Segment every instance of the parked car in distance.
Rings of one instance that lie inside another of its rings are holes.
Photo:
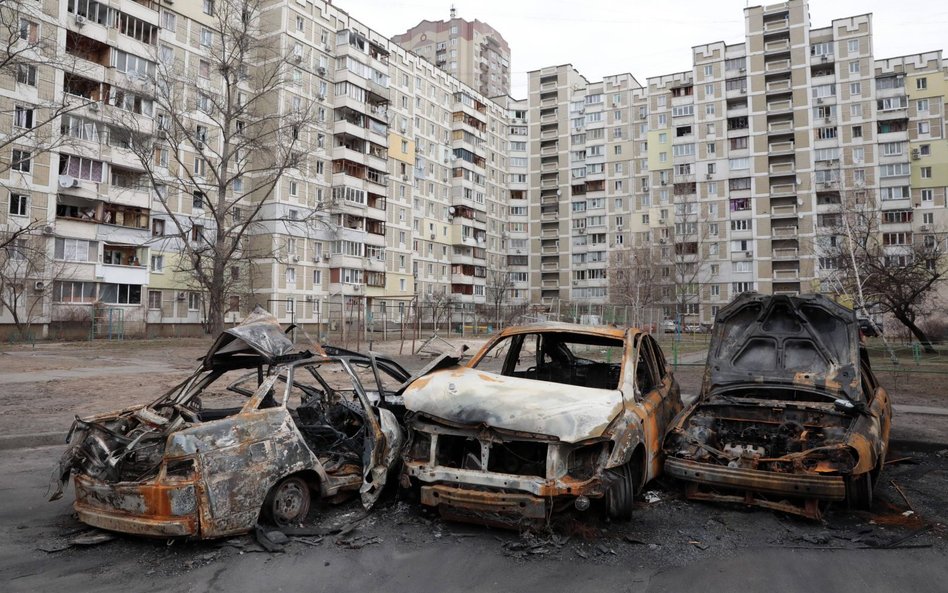
[[[348,492],[360,496],[366,509],[374,505],[404,444],[404,433],[397,418],[402,412],[399,389],[409,381],[410,374],[390,359],[329,348],[317,354],[296,348],[272,316],[259,308],[239,325],[222,333],[192,375],[150,404],[74,421],[53,485],[52,501],[59,498],[72,475],[75,486],[75,510],[80,521],[96,527],[133,534],[166,537],[216,538],[249,531],[262,519],[280,525],[299,523],[307,516],[312,497],[329,498]]]
[[[693,499],[743,503],[819,519],[827,502],[844,501],[854,508],[868,508],[887,453],[892,414],[889,397],[872,372],[866,351],[860,344],[855,313],[821,295],[777,296],[744,293],[717,313],[702,386],[697,400],[677,417],[665,441],[665,473],[686,483],[686,495]]]
[[[661,326],[663,333],[674,333],[679,329],[679,324],[675,320],[671,319],[667,319],[661,322]]]
[[[403,393],[409,442],[405,449],[402,485],[415,491],[424,505],[438,508],[444,517],[486,523],[544,520],[554,511],[572,505],[583,511],[596,499],[613,519],[629,519],[636,494],[662,470],[660,442],[672,418],[682,409],[680,390],[655,339],[640,330],[552,323],[507,328],[487,343],[466,365],[437,371],[414,381]]]
[[[706,326],[698,323],[685,324],[683,331],[686,333],[698,334],[699,333],[705,333],[707,330]]]

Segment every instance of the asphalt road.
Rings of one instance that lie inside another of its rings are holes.
[[[69,537],[85,528],[71,517],[71,488],[62,501],[46,503],[46,485],[61,448],[48,447],[5,451],[0,459],[0,579],[4,591],[51,591],[77,593],[87,591],[402,591],[514,591],[518,592],[576,590],[639,592],[735,591],[864,593],[901,591],[932,592],[948,590],[948,548],[938,535],[932,547],[888,549],[799,549],[794,538],[779,538],[781,545],[767,545],[777,530],[802,536],[824,533],[824,526],[798,521],[787,522],[769,512],[723,511],[710,506],[669,500],[663,511],[646,510],[628,532],[645,541],[657,538],[661,525],[711,525],[693,528],[716,547],[699,549],[687,542],[634,545],[615,535],[605,543],[575,541],[555,555],[510,555],[505,543],[518,541],[516,534],[425,519],[402,505],[389,505],[366,529],[366,536],[382,535],[381,542],[355,550],[326,541],[314,546],[295,543],[280,555],[260,552],[250,538],[242,538],[235,548],[226,542],[208,543],[166,542],[123,537],[97,546],[64,548]],[[711,527],[730,526],[715,538]],[[353,507],[336,513],[356,513]]]

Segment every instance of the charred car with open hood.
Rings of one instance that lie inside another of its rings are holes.
[[[466,365],[440,370],[417,379],[403,392],[409,441],[406,446],[401,484],[418,494],[423,505],[437,507],[442,515],[454,519],[505,525],[548,519],[552,512],[572,505],[584,511],[597,499],[611,518],[629,519],[635,495],[661,470],[661,440],[670,421],[682,408],[679,389],[654,338],[638,330],[553,323],[508,328],[489,341]]]
[[[246,532],[262,519],[284,526],[305,519],[313,498],[330,498],[348,492],[359,493],[366,509],[374,503],[400,453],[405,436],[398,420],[403,412],[399,393],[411,376],[393,360],[326,347],[317,354],[297,349],[270,314],[258,308],[241,324],[222,333],[193,374],[150,404],[76,420],[68,438],[68,445],[53,480],[51,501],[61,497],[70,477],[74,476],[76,513],[81,521],[96,527],[141,535],[210,538]]]
[[[887,450],[892,415],[889,397],[873,375],[865,349],[861,346],[855,313],[821,295],[769,296],[745,292],[720,311],[716,317],[701,391],[696,401],[677,417],[665,441],[665,473],[686,482],[686,495],[693,499],[737,502],[817,518],[829,501],[846,501],[851,507],[866,508],[871,505],[873,486],[883,466]]]

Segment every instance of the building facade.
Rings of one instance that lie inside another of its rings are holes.
[[[764,293],[833,292],[836,263],[825,248],[843,239],[838,234],[840,217],[847,204],[873,202],[881,212],[880,231],[894,252],[921,234],[929,241],[943,241],[947,222],[945,206],[945,63],[940,51],[889,59],[873,57],[871,14],[835,19],[829,27],[812,28],[804,0],[746,9],[746,38],[742,44],[716,43],[694,46],[691,70],[647,79],[643,86],[627,74],[590,83],[569,65],[540,69],[529,74],[531,247],[531,300],[623,302],[623,294],[610,294],[607,276],[619,271],[609,256],[645,250],[644,264],[652,273],[643,276],[665,316],[688,322],[709,322],[719,307],[741,292],[755,289]]]
[[[509,51],[499,34],[460,19],[420,25],[394,42],[369,29],[336,5],[316,0],[264,0],[256,5],[256,35],[285,59],[285,77],[260,98],[267,112],[286,116],[312,109],[291,140],[306,165],[288,168],[267,194],[264,167],[230,170],[232,195],[248,197],[222,217],[215,210],[212,169],[229,137],[214,119],[214,101],[226,96],[244,102],[267,63],[254,64],[230,85],[212,64],[220,38],[214,3],[70,0],[19,1],[0,6],[16,12],[16,53],[0,73],[0,230],[33,229],[6,250],[2,290],[19,296],[13,308],[39,327],[92,319],[94,333],[181,333],[207,318],[207,295],[188,269],[193,246],[254,212],[260,222],[248,227],[239,264],[228,269],[228,320],[236,321],[255,304],[265,305],[284,320],[322,328],[349,320],[400,324],[414,305],[468,309],[499,302],[551,306],[557,302],[648,305],[685,322],[709,322],[719,307],[744,290],[779,293],[834,291],[834,262],[822,247],[837,241],[838,218],[852,200],[878,202],[881,231],[894,250],[920,236],[943,242],[947,226],[948,146],[945,117],[948,76],[941,51],[884,59],[873,56],[871,14],[837,19],[827,27],[811,27],[805,0],[747,9],[744,42],[695,45],[691,69],[641,81],[625,73],[590,82],[568,64],[531,71],[526,98],[509,98]],[[451,74],[452,38],[462,53],[487,63],[486,75],[464,81],[464,67]],[[163,71],[180,86],[183,123],[174,134],[166,85],[155,83]],[[24,265],[32,246],[42,255],[42,266]],[[250,152],[246,162],[266,163],[267,151]],[[12,328],[15,316],[4,306],[0,323]],[[151,151],[142,159],[142,137]]]
[[[450,19],[445,21],[422,21],[404,33],[393,36],[392,41],[422,57],[484,95],[491,98],[510,94],[510,48],[502,35],[488,24],[478,20],[470,21],[458,17],[452,7]]]

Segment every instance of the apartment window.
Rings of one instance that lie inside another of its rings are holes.
[[[14,113],[14,126],[27,129],[32,129],[34,122],[34,109],[31,107],[16,105]]]
[[[715,154],[715,143],[712,142],[707,144],[707,151],[708,155],[712,155]]]
[[[200,77],[205,79],[209,78],[210,74],[210,63],[205,60],[200,60],[199,63],[198,73]]]
[[[863,127],[860,125],[852,126],[852,134],[853,138],[863,138]],[[834,133],[833,137],[835,137],[835,128],[832,128]]]
[[[709,77],[713,76],[713,65],[708,64],[704,66],[704,73],[705,77]]]
[[[176,17],[175,13],[167,11],[163,11],[161,14],[161,27],[167,30],[174,31],[176,27]]]
[[[195,189],[192,193],[192,209],[204,209],[204,204],[205,194],[201,191]]]
[[[214,11],[214,0],[203,0],[203,4],[202,6],[204,14],[211,15]]]
[[[921,202],[933,202],[933,189],[921,189]]]
[[[188,307],[189,311],[199,311],[201,307],[201,293],[197,292],[188,292]]]
[[[11,170],[27,173],[31,172],[31,154],[29,151],[14,149],[12,152],[12,157]]]
[[[10,193],[9,212],[10,215],[19,216],[26,216],[28,211],[28,194]]]
[[[141,304],[141,285],[127,284],[102,283],[100,287],[99,299],[104,303],[117,304]]]
[[[851,117],[857,118],[861,118],[863,115],[862,103],[857,103],[850,105],[850,113]]]
[[[151,271],[160,273],[163,272],[163,255],[151,255]]]
[[[201,28],[200,33],[200,44],[203,46],[210,46],[213,41],[213,34],[211,30],[207,28]]]
[[[934,214],[929,212],[923,214],[923,221],[922,219],[923,224],[927,224],[928,225],[933,224],[934,220]]]
[[[161,291],[157,290],[150,290],[148,293],[148,305],[149,309],[161,309]]]
[[[819,85],[812,87],[812,98],[822,98],[831,97],[836,95],[835,84],[826,84],[824,85]]]
[[[921,178],[926,179],[930,179],[932,176],[932,167],[921,167],[920,170],[920,174]]]
[[[931,153],[931,145],[929,144],[921,144],[919,147],[919,152],[920,156],[929,156]]]
[[[928,135],[930,132],[930,122],[926,121],[918,121],[918,135]]]
[[[20,39],[26,40],[30,43],[36,43],[38,40],[38,24],[27,19],[21,18],[19,22],[19,35]]]
[[[925,77],[921,77],[917,79],[916,80],[916,89],[919,90],[927,90],[927,78]]]
[[[753,282],[733,282],[732,285],[732,293],[736,295],[741,293],[748,292],[753,290]]]
[[[850,85],[850,95],[856,96],[861,95],[861,82],[851,82]]]
[[[301,32],[304,31],[304,21],[303,17],[297,15],[295,19],[296,23],[296,29]]]
[[[161,219],[152,219],[152,236],[158,237],[164,235],[165,227],[165,221]]]
[[[732,220],[730,223],[730,227],[731,231],[747,231],[752,229],[752,220],[748,219],[740,219],[738,220]]]
[[[861,147],[857,147],[852,149],[852,159],[854,163],[860,163],[864,162],[865,158],[865,148]]]
[[[848,42],[848,53],[859,53],[859,39],[849,39]]]
[[[199,156],[194,156],[193,174],[196,176],[202,177],[206,175],[206,160]]]
[[[18,64],[17,66],[16,75],[17,83],[36,87],[36,68],[34,65],[26,64]]]
[[[849,63],[849,73],[854,74],[856,74],[860,72],[860,64],[858,61],[854,61]]]
[[[916,102],[916,110],[919,112],[929,112],[929,99],[921,99]]]
[[[56,238],[54,248],[54,259],[75,262],[93,262],[97,260],[98,256],[98,243],[94,241],[90,241],[74,239]]]
[[[211,113],[211,104],[210,97],[203,93],[199,93],[197,99],[197,108],[201,111],[205,113]]]
[[[706,116],[714,116],[715,114],[715,105],[712,103],[705,105],[705,108]]]

